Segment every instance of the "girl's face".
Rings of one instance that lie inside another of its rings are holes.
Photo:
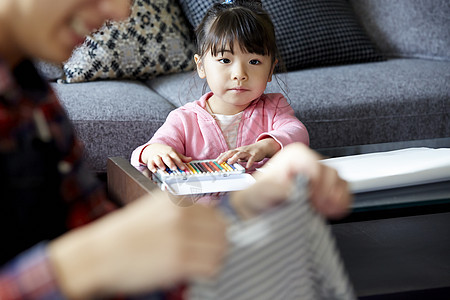
[[[262,95],[266,87],[267,83],[271,81],[274,68],[277,62],[272,62],[271,56],[244,52],[240,49],[239,44],[234,42],[233,53],[228,49],[214,57],[209,50],[203,58],[198,55],[194,56],[197,66],[197,71],[200,78],[206,78],[208,84],[214,95],[208,100],[214,112],[220,114],[235,114],[243,110],[254,100]]]
[[[4,6],[0,8],[0,26],[4,26],[4,30],[0,30],[0,36],[7,36],[9,40],[7,46],[1,47],[2,54],[6,54],[8,60],[18,60],[25,56],[36,57],[51,61],[60,62],[68,59],[74,47],[82,42],[87,34],[102,25],[106,19],[122,19],[128,17],[130,6],[130,0],[1,0],[6,1]]]

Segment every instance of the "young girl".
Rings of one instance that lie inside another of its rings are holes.
[[[184,163],[195,160],[216,158],[219,163],[226,161],[231,164],[237,161],[246,161],[246,168],[260,167],[265,161],[285,146],[293,142],[300,142],[309,145],[309,137],[305,126],[295,117],[294,112],[282,94],[264,94],[267,83],[271,81],[275,66],[278,62],[278,52],[275,41],[274,26],[267,12],[262,8],[261,1],[228,1],[213,5],[207,12],[196,30],[198,51],[194,58],[197,65],[197,71],[200,78],[205,78],[211,91],[196,101],[187,104],[171,112],[163,125],[155,134],[150,141],[134,150],[130,162],[137,168],[147,166],[150,171],[155,172],[157,168],[186,169]]]

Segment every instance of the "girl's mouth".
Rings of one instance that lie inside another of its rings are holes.
[[[241,87],[234,87],[236,88],[232,88],[229,90],[236,92],[243,92],[248,91],[248,89]]]

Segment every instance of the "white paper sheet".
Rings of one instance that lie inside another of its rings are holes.
[[[321,160],[324,164],[336,169],[341,177],[349,182],[351,191],[355,193],[419,184],[450,180],[450,148],[409,148],[400,150],[356,155]]]

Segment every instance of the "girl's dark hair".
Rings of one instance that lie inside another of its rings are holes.
[[[196,29],[197,45],[197,52],[202,58],[208,50],[214,56],[229,49],[233,54],[233,47],[234,41],[237,41],[241,50],[250,53],[255,53],[261,55],[267,55],[271,56],[273,61],[279,57],[278,50],[276,44],[274,26],[268,13],[262,7],[261,1],[251,1],[235,0],[232,4],[220,3],[214,4],[206,13],[201,22]]]

